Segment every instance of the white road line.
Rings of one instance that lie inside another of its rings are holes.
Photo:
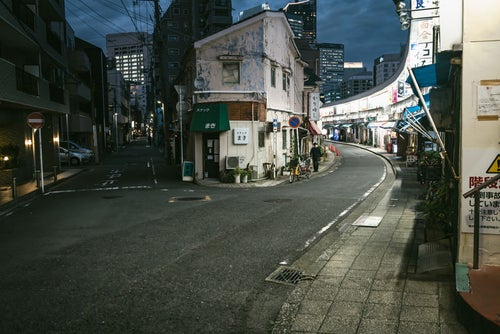
[[[388,168],[384,167],[384,172],[379,181],[363,194],[359,199],[344,210],[333,220],[323,227],[310,238],[307,240],[299,251],[303,251],[308,248],[311,244],[321,236],[333,226],[344,216],[348,215],[355,207],[369,196],[376,189],[380,186],[385,179],[387,175],[387,169]]]

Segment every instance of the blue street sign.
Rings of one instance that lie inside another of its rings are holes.
[[[291,128],[297,128],[299,127],[301,122],[300,118],[296,116],[291,116],[289,120],[289,124]]]

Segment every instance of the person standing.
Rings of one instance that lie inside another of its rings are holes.
[[[310,155],[312,159],[314,172],[318,172],[319,164],[319,160],[321,156],[321,151],[317,144],[318,143],[313,143],[313,146],[310,151]]]

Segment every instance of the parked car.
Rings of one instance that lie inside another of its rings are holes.
[[[73,141],[69,141],[63,140],[64,141],[60,141],[60,147],[71,150],[72,151],[80,152],[85,154],[89,156],[89,161],[94,161],[95,157],[94,153],[91,149],[84,147]]]
[[[89,155],[85,153],[80,152],[71,150],[69,150],[63,147],[59,147],[59,158],[61,163],[69,164],[70,166],[81,165],[82,165],[89,162]]]

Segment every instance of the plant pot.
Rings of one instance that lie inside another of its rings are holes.
[[[241,179],[241,175],[239,174],[235,174],[234,177],[235,183],[240,183]]]
[[[248,175],[242,175],[241,178],[241,183],[247,183],[248,181]]]

